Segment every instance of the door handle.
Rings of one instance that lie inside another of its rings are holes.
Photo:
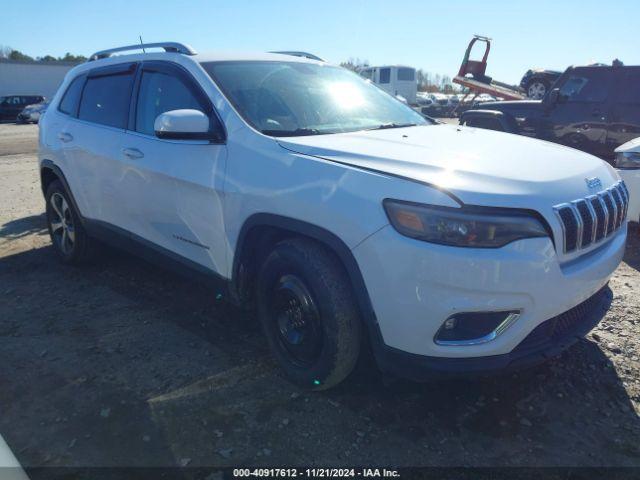
[[[124,148],[122,151],[125,156],[131,159],[139,159],[144,157],[144,155],[140,150],[133,148]]]
[[[66,132],[62,132],[58,134],[58,138],[63,142],[67,143],[73,140],[73,136],[69,133]]]

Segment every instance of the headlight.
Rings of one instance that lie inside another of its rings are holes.
[[[525,212],[504,213],[497,209],[477,207],[463,209],[425,205],[387,199],[383,203],[390,221],[394,228],[403,235],[433,243],[462,247],[497,248],[523,238],[545,237],[550,236],[542,223],[533,216]]]
[[[640,153],[634,152],[619,152],[616,154],[615,167],[623,169],[640,169]]]

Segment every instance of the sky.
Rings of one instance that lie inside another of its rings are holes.
[[[47,55],[61,56],[68,52],[88,56],[96,50],[137,43],[140,34],[145,42],[176,41],[189,44],[198,51],[228,50],[257,51],[284,50],[302,50],[312,52],[335,64],[353,58],[366,59],[371,65],[402,64],[453,77],[457,72],[468,42],[475,33],[493,38],[487,74],[502,82],[517,83],[527,69],[534,67],[561,70],[568,66],[596,62],[610,63],[616,57],[628,64],[640,64],[640,53],[637,21],[640,16],[640,0],[537,0],[533,1],[463,0],[434,2],[426,0],[208,0],[174,1],[158,0],[65,0],[3,0],[0,45],[14,48],[34,57]]]

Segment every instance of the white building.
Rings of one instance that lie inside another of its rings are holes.
[[[0,96],[16,94],[33,95],[42,95],[50,99],[55,93],[68,71],[76,65],[74,63],[60,62],[43,62],[17,61],[0,59]]]

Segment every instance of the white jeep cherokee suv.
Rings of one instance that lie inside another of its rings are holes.
[[[625,245],[628,192],[613,168],[597,158],[569,148],[519,136],[465,127],[435,124],[351,72],[320,61],[282,54],[200,55],[180,43],[163,43],[164,52],[112,55],[138,46],[103,51],[70,71],[41,122],[39,158],[49,229],[57,253],[66,264],[86,260],[96,238],[220,281],[234,301],[254,304],[275,358],[291,381],[311,389],[330,388],[350,374],[366,341],[380,369],[420,381],[438,372],[486,372],[530,366],[560,352],[599,322],[612,298],[606,282],[621,260]]]

